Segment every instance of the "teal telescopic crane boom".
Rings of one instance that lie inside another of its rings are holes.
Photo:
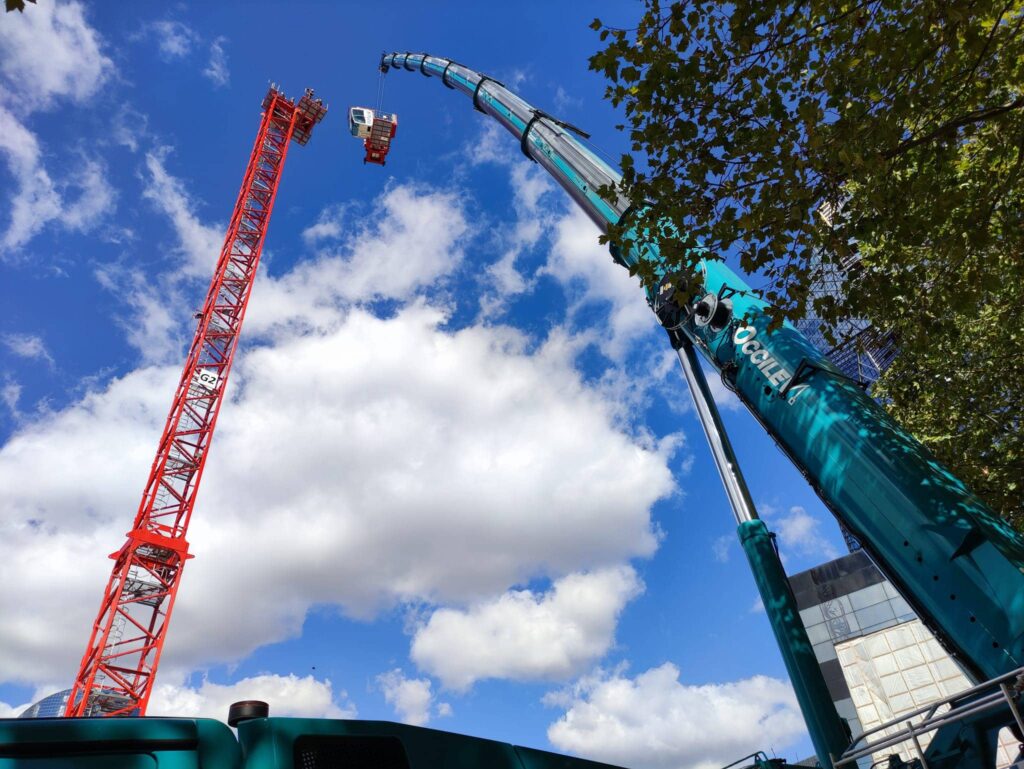
[[[723,261],[708,257],[699,264],[704,296],[683,309],[668,300],[673,288],[656,246],[644,243],[627,252],[611,249],[614,260],[627,269],[645,263],[662,282],[646,292],[648,302],[666,328],[682,364],[702,418],[739,527],[739,533],[761,589],[778,605],[765,604],[799,696],[799,671],[807,658],[796,659],[796,675],[788,657],[800,654],[807,637],[792,614],[793,602],[779,579],[785,580],[762,523],[758,521],[696,360],[695,350],[709,362],[806,478],[832,513],[859,541],[939,640],[977,683],[1004,677],[1024,667],[1024,540],[854,383],[845,377],[789,323],[770,331],[764,302]],[[524,155],[543,166],[604,233],[610,225],[625,226],[632,242],[642,244],[645,239],[630,229],[626,200],[603,193],[621,180],[620,173],[595,155],[577,137],[587,138],[582,131],[530,105],[495,79],[448,59],[421,53],[393,53],[382,56],[381,67],[409,70],[440,79],[443,85],[470,98],[475,109],[494,118],[518,140]],[[820,707],[819,688],[812,681],[800,701],[823,766],[837,757],[834,719],[827,715],[816,727],[813,711]],[[977,740],[994,741],[991,729],[978,727]],[[929,752],[948,743],[937,735]]]

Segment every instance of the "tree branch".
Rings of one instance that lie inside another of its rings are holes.
[[[1008,104],[980,109],[937,127],[923,136],[901,142],[897,147],[882,153],[882,157],[888,160],[898,156],[913,148],[942,137],[953,134],[960,128],[990,119],[1020,108],[1024,106],[1024,96]]]

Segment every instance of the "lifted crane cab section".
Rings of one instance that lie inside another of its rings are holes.
[[[364,139],[365,154],[364,163],[368,162],[381,165],[385,165],[391,142],[396,133],[398,121],[397,114],[380,113],[365,107],[350,107],[349,114],[349,130],[352,137]]]

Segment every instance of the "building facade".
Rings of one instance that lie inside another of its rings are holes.
[[[848,722],[854,737],[931,703],[969,688],[971,682],[862,549],[789,578],[802,620],[839,715]],[[1009,767],[1016,758],[1018,745],[1006,729],[999,744],[999,767]],[[908,742],[875,754],[873,761],[883,760],[885,754],[897,752],[907,761],[917,756],[913,745]],[[861,759],[862,767],[869,767],[873,760]]]
[[[51,718],[62,717],[69,698],[71,693],[70,688],[47,696],[41,699],[32,705],[20,714],[17,718]]]

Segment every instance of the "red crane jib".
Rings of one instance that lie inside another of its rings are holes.
[[[184,564],[190,557],[186,534],[238,340],[290,142],[306,143],[314,126],[322,119],[327,109],[309,88],[297,104],[272,85],[262,104],[263,115],[238,198],[195,333],[132,528],[120,550],[112,554],[113,568],[65,712],[66,716],[145,715]]]
[[[390,120],[375,117],[371,126],[369,137],[364,140],[364,146],[366,153],[363,163],[372,163],[382,165],[386,165],[386,158],[390,148],[391,140],[395,135],[397,125]]]

